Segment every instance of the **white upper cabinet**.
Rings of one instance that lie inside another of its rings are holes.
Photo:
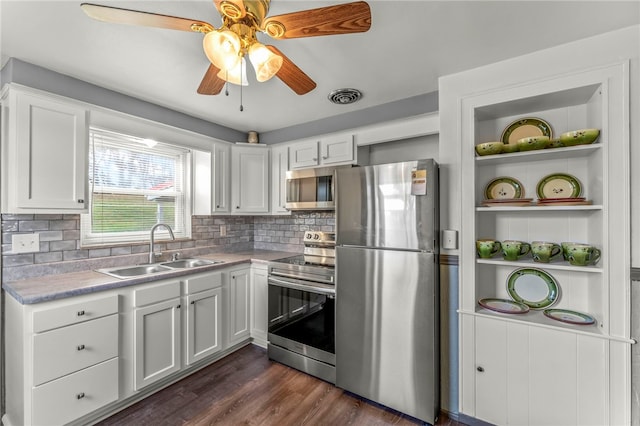
[[[212,212],[217,213],[230,213],[230,156],[231,148],[229,144],[221,143],[215,143],[213,147],[213,176],[212,189],[213,193],[212,198]]]
[[[81,213],[86,211],[88,205],[87,192],[87,158],[88,138],[87,109],[58,97],[24,91],[18,88],[11,87],[3,98],[2,109],[2,213]]]
[[[355,146],[353,136],[350,132],[349,134],[330,135],[315,139],[296,143],[290,146],[290,168],[293,169],[313,167],[325,165],[344,164],[355,162]]]
[[[286,146],[276,146],[271,149],[271,212],[274,214],[290,214],[290,211],[285,208],[286,200],[286,173],[288,170],[288,158],[289,160],[288,149]]]
[[[269,148],[262,146],[253,147],[249,146],[237,146],[233,145],[231,155],[231,191],[232,213],[269,213]]]

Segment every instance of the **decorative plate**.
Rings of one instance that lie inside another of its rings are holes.
[[[502,313],[513,314],[522,314],[527,312],[531,309],[527,305],[510,300],[506,299],[492,298],[486,298],[478,300],[478,304],[484,308],[498,312]]]
[[[503,176],[494,179],[488,183],[485,189],[485,199],[489,200],[504,199],[519,199],[524,197],[524,188],[520,182],[514,178]]]
[[[511,199],[489,200],[484,200],[481,202],[482,206],[491,207],[524,207],[533,205],[532,203],[532,199],[528,198],[524,198],[520,199]]]
[[[539,199],[554,198],[575,198],[580,197],[582,190],[582,186],[576,177],[568,174],[558,173],[546,176],[539,181],[536,188],[537,195]]]
[[[515,301],[519,303],[523,303],[533,309],[539,310],[551,307],[558,300],[559,294],[559,287],[557,282],[553,277],[543,270],[535,268],[521,268],[512,272],[507,279],[507,290],[510,297]]]
[[[595,319],[589,315],[584,313],[569,310],[561,309],[545,309],[543,312],[545,316],[555,320],[571,324],[580,325],[589,325],[595,323]]]
[[[524,118],[515,121],[508,125],[503,131],[500,139],[505,144],[515,144],[518,140],[526,137],[539,136],[547,136],[552,140],[552,130],[550,124],[543,120],[538,118]]]

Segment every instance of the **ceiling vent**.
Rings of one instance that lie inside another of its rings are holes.
[[[359,90],[350,88],[345,88],[343,89],[338,89],[333,91],[329,94],[328,98],[332,103],[342,105],[350,104],[355,102],[362,98],[362,94]]]

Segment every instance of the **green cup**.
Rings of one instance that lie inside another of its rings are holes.
[[[553,259],[562,253],[562,248],[558,244],[551,242],[539,241],[535,241],[531,243],[531,250],[534,262],[549,263]]]
[[[600,250],[590,244],[578,243],[566,243],[567,259],[571,265],[582,266],[593,265],[597,263],[600,258],[601,254]]]
[[[490,258],[497,254],[501,249],[501,242],[491,239],[480,239],[476,241],[476,247],[477,253],[480,258]]]
[[[522,241],[512,240],[506,240],[501,243],[502,247],[502,252],[504,260],[511,261],[515,261],[529,253],[531,248],[530,244]]]

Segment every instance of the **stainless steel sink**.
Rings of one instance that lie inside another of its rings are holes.
[[[147,275],[170,271],[171,271],[171,268],[158,264],[153,264],[151,265],[140,265],[124,267],[119,267],[104,269],[100,269],[96,271],[118,278],[127,278]]]
[[[188,258],[184,259],[181,259],[173,261],[160,263],[162,265],[170,268],[177,269],[191,268],[205,266],[215,264],[222,263],[222,261],[213,260],[209,260],[194,258]]]
[[[155,264],[138,265],[132,266],[108,268],[95,270],[98,272],[106,274],[121,279],[167,272],[178,269],[185,269],[211,265],[214,264],[223,263],[222,261],[214,260],[209,260],[194,258],[186,258],[177,260]]]

